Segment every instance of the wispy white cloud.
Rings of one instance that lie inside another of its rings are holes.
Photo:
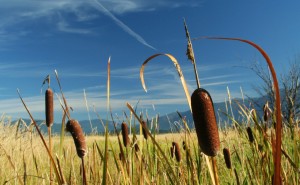
[[[174,1],[168,0],[159,1],[125,0],[100,1],[90,0],[86,1],[76,0],[44,1],[37,1],[25,0],[21,1],[17,0],[6,0],[1,2],[0,11],[0,41],[3,42],[9,40],[17,39],[26,33],[26,34],[31,33],[26,30],[21,31],[14,29],[15,25],[19,25],[34,20],[42,19],[44,23],[57,24],[57,28],[59,31],[79,34],[86,34],[91,33],[91,30],[83,27],[78,27],[78,24],[74,25],[66,21],[57,21],[57,15],[66,13],[76,17],[73,21],[86,22],[93,20],[105,14],[105,15],[109,17],[126,32],[143,44],[153,49],[155,48],[149,44],[139,35],[117,18],[114,14],[119,14],[117,15],[133,12],[155,10],[161,8],[165,8],[185,6],[194,6],[198,4],[196,0],[188,3],[184,3],[178,0]],[[95,9],[99,11],[103,14],[99,14]]]
[[[70,33],[81,34],[88,34],[93,33],[90,30],[78,28],[74,28],[70,27],[70,26],[66,21],[61,18],[59,22],[57,24],[58,30],[64,32]]]
[[[94,0],[94,2],[98,5],[97,9],[99,10],[109,17],[119,26],[127,33],[136,39],[137,41],[150,48],[156,50],[156,49],[145,41],[140,35],[133,31],[130,27],[125,24],[115,16],[106,8],[97,0]]]

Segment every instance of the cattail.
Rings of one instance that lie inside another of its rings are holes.
[[[128,135],[128,128],[126,123],[124,121],[121,125],[122,135],[123,139],[123,143],[126,148],[130,143],[130,139]]]
[[[136,152],[140,151],[140,149],[137,143],[137,139],[135,134],[133,138],[134,147]]]
[[[247,127],[247,132],[249,141],[252,143],[254,142],[254,138],[252,130],[250,127]]]
[[[81,127],[78,121],[73,119],[72,119],[68,121],[66,125],[66,130],[70,132],[72,136],[76,147],[77,153],[77,155],[81,158],[83,158],[87,153],[87,149],[85,140],[85,136],[84,135]]]
[[[205,89],[199,88],[193,92],[193,93],[191,97],[191,105],[193,114],[193,118],[196,130],[198,141],[201,149],[203,153],[207,155],[212,157],[216,156],[218,151],[220,147],[220,143],[217,124],[212,100],[210,95]]]
[[[186,150],[186,145],[185,141],[182,142],[183,148],[183,150]]]
[[[263,106],[264,116],[264,121],[268,121],[271,115],[271,111],[269,107],[268,102],[265,102],[267,103]]]
[[[49,127],[53,124],[54,120],[53,111],[53,91],[49,88],[48,88],[45,93],[45,107],[46,119],[46,123],[47,127]]]
[[[121,162],[123,158],[122,153],[119,153],[119,159]]]
[[[224,148],[223,150],[224,160],[225,158],[226,167],[229,169],[231,169],[231,157],[230,152],[228,148]]]
[[[174,152],[175,152],[173,147],[170,147],[170,150],[171,158],[175,157],[174,156]]]
[[[172,141],[172,145],[173,151],[175,152],[175,156],[178,163],[179,162],[181,161],[181,157],[180,148],[178,144],[179,143],[173,142]]]
[[[142,121],[142,124],[143,126],[142,126],[142,133],[144,137],[147,140],[148,139],[148,133],[147,133],[145,128],[147,128],[147,123],[145,121]],[[145,127],[145,128],[144,127]]]
[[[252,114],[252,119],[255,121],[257,121],[257,117],[256,110],[254,109],[252,109],[251,116]]]

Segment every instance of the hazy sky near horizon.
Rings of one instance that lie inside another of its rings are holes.
[[[69,105],[73,108],[72,117],[81,120],[88,118],[83,92],[85,88],[90,116],[95,119],[94,107],[101,117],[106,118],[106,101],[107,61],[111,55],[111,104],[114,115],[118,115],[122,119],[122,111],[128,112],[126,101],[134,105],[139,101],[139,110],[147,112],[151,115],[188,110],[187,102],[178,76],[173,64],[165,57],[159,57],[150,62],[145,69],[145,79],[148,90],[147,94],[143,91],[139,77],[139,70],[143,62],[152,55],[158,53],[170,53],[179,61],[188,85],[191,94],[196,87],[193,72],[193,68],[186,56],[186,41],[182,18],[185,18],[192,38],[207,36],[238,37],[250,40],[258,44],[268,53],[272,60],[276,71],[280,74],[288,69],[288,63],[294,61],[300,50],[300,2],[295,0],[287,2],[279,1],[242,1],[232,0],[228,1],[166,0],[145,1],[141,0],[114,0],[110,1],[96,0],[60,0],[46,1],[24,0],[1,0],[0,17],[0,112],[11,116],[15,119],[28,116],[18,97],[16,90],[18,87],[24,99],[36,119],[44,119],[44,93],[46,85],[41,94],[41,85],[46,75],[51,74],[51,88],[60,95],[59,89],[54,74],[54,69],[58,71],[62,87]],[[245,95],[256,96],[252,86],[263,83],[248,67],[256,61],[266,67],[264,60],[256,50],[245,44],[234,41],[194,40],[193,45],[199,74],[202,87],[207,89],[215,102],[223,102],[227,96],[227,85],[230,90],[232,98],[241,98],[241,87]],[[62,110],[55,96],[56,122],[60,122]]]

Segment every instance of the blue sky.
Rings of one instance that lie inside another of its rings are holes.
[[[299,34],[300,30],[300,2],[296,1],[283,2],[275,1],[237,1],[155,0],[151,1],[133,0],[114,0],[110,1],[96,0],[89,0],[85,1],[73,0],[36,1],[31,0],[2,0],[0,8],[0,112],[10,116],[14,119],[28,116],[17,95],[16,90],[18,88],[36,119],[44,119],[44,92],[40,93],[42,81],[49,73],[51,77],[51,86],[59,95],[59,90],[54,74],[54,69],[58,71],[63,89],[70,106],[74,109],[72,117],[80,120],[88,118],[83,93],[85,88],[91,117],[95,118],[94,107],[101,117],[106,118],[106,79],[108,59],[111,55],[111,103],[114,115],[118,115],[122,119],[122,111],[128,112],[125,102],[136,104],[139,99],[139,111],[147,112],[151,115],[188,110],[185,96],[173,64],[164,57],[157,58],[148,64],[145,71],[145,79],[148,89],[147,94],[143,91],[139,77],[139,69],[144,60],[155,53],[169,53],[176,57],[182,68],[191,93],[196,87],[191,64],[186,57],[186,41],[182,18],[186,19],[191,37],[210,36],[237,37],[247,39],[257,43],[269,54],[278,73],[282,73],[287,67],[288,62],[293,60],[300,50]],[[262,83],[257,77],[247,66],[256,61],[265,66],[264,61],[256,50],[244,44],[231,41],[198,40],[193,43],[198,70],[202,87],[207,89],[215,102],[223,102],[227,96],[226,86],[230,89],[232,97],[241,98],[240,87],[248,96],[256,96],[252,86]],[[56,122],[61,121],[61,109],[56,99]]]

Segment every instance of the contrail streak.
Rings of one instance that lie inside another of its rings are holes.
[[[136,33],[130,28],[126,25],[120,20],[116,17],[107,9],[99,2],[96,0],[94,0],[98,7],[95,7],[109,17],[119,26],[126,32],[133,37],[139,42],[148,47],[154,50],[156,50],[156,48],[155,48],[146,42],[140,35]]]

